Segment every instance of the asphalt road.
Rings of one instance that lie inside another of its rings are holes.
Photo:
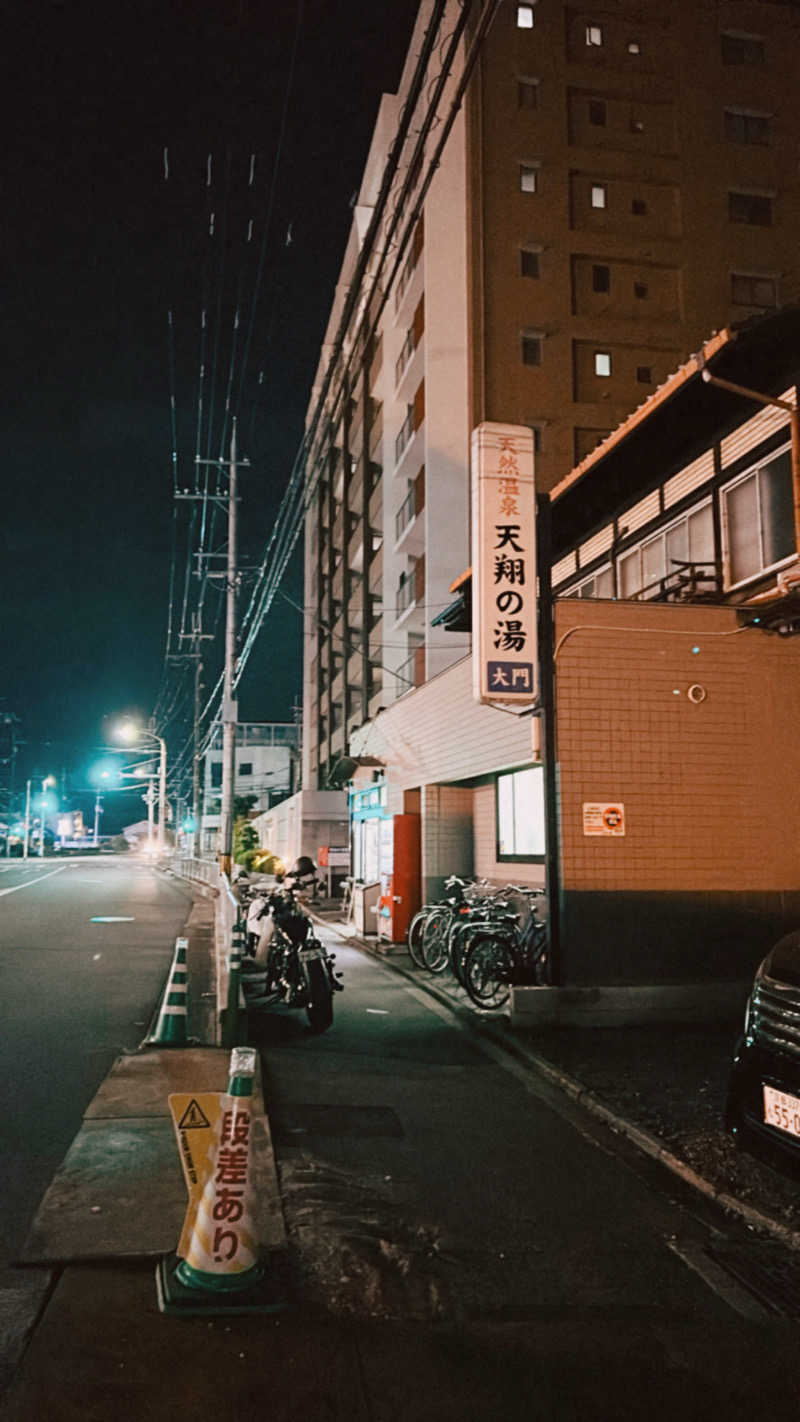
[[[187,892],[137,861],[107,857],[0,863],[0,1269],[15,1259],[37,1204],[81,1124],[82,1114],[117,1054],[138,1045],[148,1025],[172,957],[175,940],[191,909]]]
[[[345,947],[323,929],[345,973],[346,992],[335,1000],[335,1026],[321,1038],[308,1034],[301,1013],[271,1012],[259,1027],[267,1096],[299,1301],[310,1313],[343,1321],[360,1351],[362,1377],[377,1416],[542,1417],[795,1417],[797,1413],[796,1323],[773,1318],[715,1257],[714,1251],[748,1241],[745,1234],[504,1052],[459,1026],[453,1015],[373,959]],[[438,1394],[447,1405],[427,1412],[422,1403]]]

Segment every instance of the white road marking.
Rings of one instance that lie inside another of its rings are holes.
[[[94,954],[92,959],[93,961],[97,961],[102,957],[102,953],[97,953],[95,954]]]
[[[29,880],[24,883],[4,889],[0,890],[0,896],[6,895],[31,886],[37,885],[47,878],[64,871],[67,866],[63,865],[58,868],[39,876],[33,880]]]
[[[388,1010],[379,1009],[371,1008],[365,1008],[366,1012],[370,1014],[379,1015],[389,1015]]]
[[[135,917],[125,916],[97,916],[90,919],[91,923],[112,923],[131,922],[135,921]]]

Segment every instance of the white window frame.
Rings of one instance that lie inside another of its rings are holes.
[[[602,47],[604,42],[603,39],[603,30],[601,25],[594,24],[590,24],[585,26],[585,41],[587,47]]]
[[[543,768],[540,764],[520,767],[514,770],[498,772],[495,782],[495,815],[496,849],[498,862],[518,861],[525,862],[543,862],[545,853],[546,815],[544,800],[544,789]],[[538,832],[541,848],[522,852],[517,852],[517,841],[515,836],[517,816],[516,807],[513,803],[516,795],[521,788],[520,777],[533,775],[534,794],[537,798],[536,806],[539,810],[538,823],[535,818],[532,826],[534,833]],[[505,849],[505,842],[501,838],[501,798],[501,781],[511,781],[510,789],[512,804],[512,833],[511,848]]]
[[[611,574],[611,590],[610,597],[614,599],[614,571],[613,564],[609,561],[597,568],[562,591],[557,588],[555,590],[557,596],[580,598],[580,590],[604,574]]]
[[[533,29],[535,25],[535,8],[534,4],[517,4],[516,9],[516,27],[520,29]]]
[[[782,454],[791,452],[791,442],[789,441],[753,464],[727,483],[721,486],[719,492],[722,529],[723,579],[723,590],[727,592],[746,586],[763,578],[771,572],[792,564],[798,558],[795,550],[775,562],[764,565],[754,572],[734,583],[731,579],[731,565],[728,510],[726,496],[730,491],[758,474],[767,467]],[[757,504],[759,545],[759,553],[763,558],[763,532],[761,522],[761,506],[759,498]]]
[[[665,539],[670,532],[684,523],[688,524],[689,519],[706,508],[712,508],[712,520],[713,518],[713,499],[709,494],[678,516],[658,527],[632,545],[619,552],[616,559],[617,569],[617,583],[618,595],[621,600],[637,600],[644,589],[644,584],[633,594],[626,596],[622,591],[621,564],[635,553],[640,553],[649,544],[660,538]],[[665,578],[670,575],[666,563],[666,542],[665,544]],[[620,519],[624,520],[623,514]]]

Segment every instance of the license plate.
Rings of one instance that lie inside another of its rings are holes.
[[[800,1099],[763,1084],[764,1108],[764,1120],[768,1124],[795,1137],[800,1138]]]
[[[320,947],[301,949],[301,954],[304,962],[316,960],[324,959],[325,955],[325,950]]]

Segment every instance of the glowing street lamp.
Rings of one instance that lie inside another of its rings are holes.
[[[130,745],[136,745],[146,738],[157,743],[160,751],[159,766],[159,804],[158,827],[158,849],[163,852],[165,844],[166,808],[166,741],[151,730],[145,730],[132,720],[126,720],[114,729],[114,738]]]

